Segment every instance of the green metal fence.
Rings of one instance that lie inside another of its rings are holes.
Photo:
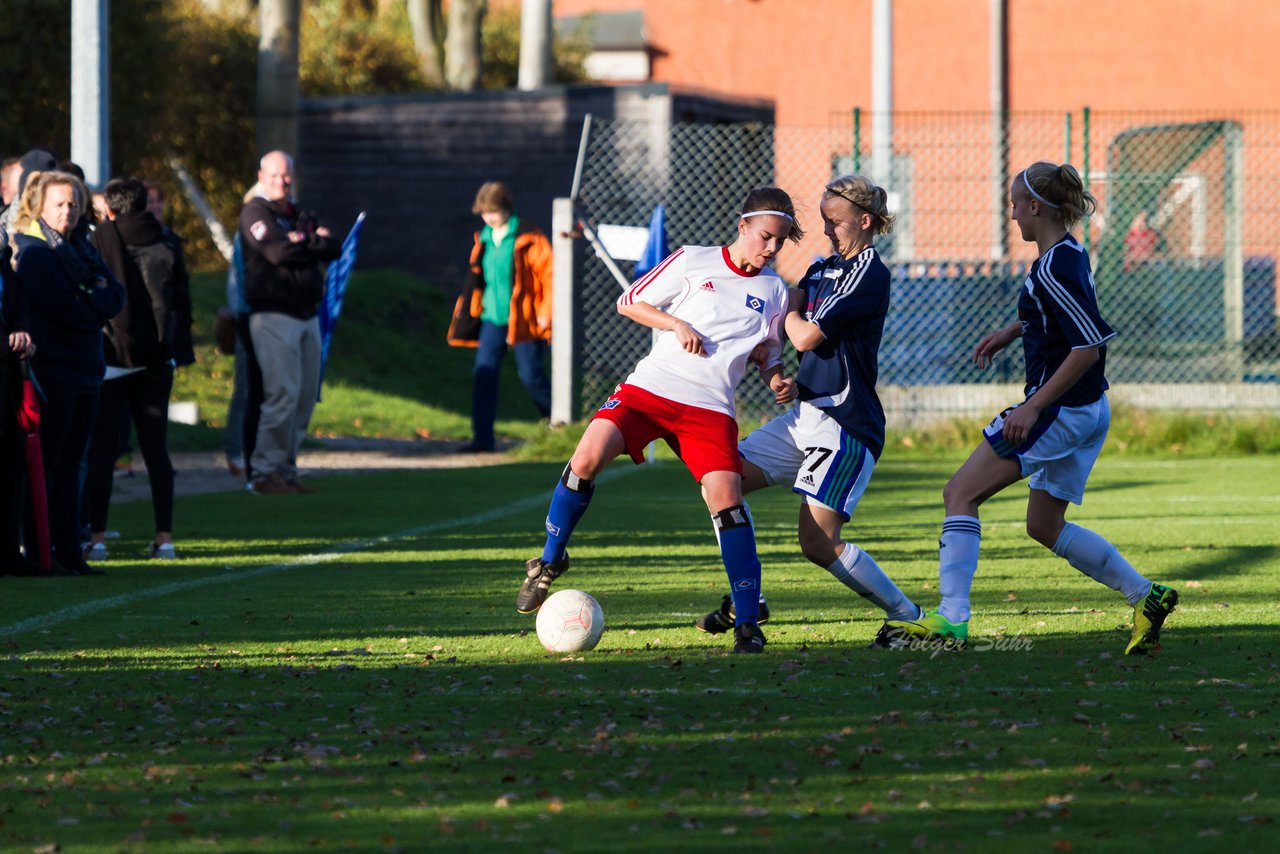
[[[1019,170],[1035,160],[1070,161],[1080,169],[1101,208],[1080,233],[1091,251],[1103,315],[1120,334],[1110,347],[1109,376],[1119,395],[1130,389],[1148,405],[1163,399],[1204,408],[1268,406],[1280,386],[1276,307],[1277,197],[1280,192],[1280,112],[1221,115],[1105,113],[1084,109],[1070,113],[894,113],[891,150],[871,151],[869,127],[880,117],[855,108],[820,128],[790,128],[760,124],[663,126],[641,121],[592,121],[583,168],[578,210],[593,224],[647,225],[655,204],[666,205],[670,246],[723,243],[732,238],[737,206],[750,187],[772,183],[792,193],[808,235],[800,246],[785,249],[775,266],[793,282],[815,257],[828,253],[817,209],[822,186],[835,175],[860,171],[887,188],[898,222],[877,245],[894,274],[892,305],[881,350],[881,389],[893,419],[901,422],[983,412],[1007,399],[1021,378],[1021,350],[1016,347],[991,370],[977,371],[968,358],[982,334],[1013,319],[1017,292],[1035,248],[1021,240],[1009,216],[1008,183]],[[580,382],[584,415],[620,381],[649,347],[650,333],[617,317],[612,308],[621,286],[599,258],[589,253],[575,288],[582,312]],[[743,424],[774,412],[768,393],[750,378],[738,392]],[[624,278],[631,264],[619,261]]]

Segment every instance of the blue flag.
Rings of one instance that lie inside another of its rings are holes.
[[[321,354],[320,377],[317,389],[317,400],[321,400],[321,389],[334,329],[341,311],[343,300],[353,266],[355,262],[359,236],[366,214],[361,212],[344,241],[339,258],[329,266],[326,276],[324,297],[320,304],[318,314],[321,336]]]
[[[665,212],[664,205],[658,204],[654,209],[649,226],[648,237],[643,251],[635,266],[634,274],[637,279],[654,269],[670,254],[668,246],[665,224]]]

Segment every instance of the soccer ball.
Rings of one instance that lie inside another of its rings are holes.
[[[598,644],[604,629],[604,618],[602,610],[595,598],[581,590],[565,589],[551,594],[540,607],[536,620],[536,629],[539,640],[549,652],[573,652],[591,650]]]

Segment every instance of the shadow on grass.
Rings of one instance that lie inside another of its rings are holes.
[[[1103,850],[1200,839],[1260,850],[1274,833],[1275,773],[1267,744],[1278,700],[1265,686],[1275,670],[1270,624],[1249,624],[1225,641],[1206,628],[1187,628],[1158,658],[1122,659],[1095,637],[1070,631],[1036,635],[1033,648],[943,655],[857,650],[837,642],[770,646],[763,656],[733,657],[697,650],[606,649],[574,658],[488,651],[483,661],[461,648],[427,649],[411,638],[411,658],[382,653],[300,651],[286,664],[278,653],[234,652],[231,640],[183,654],[30,655],[5,664],[0,737],[6,745],[0,842],[4,847],[99,846],[136,850],[169,845],[220,850],[339,849],[471,850],[501,845],[568,851],[622,850],[767,848],[814,851],[838,843],[952,848],[994,836],[1001,848]],[[1260,654],[1248,663],[1233,652],[1238,643]]]

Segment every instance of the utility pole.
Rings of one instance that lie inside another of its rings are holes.
[[[93,188],[101,188],[110,177],[109,142],[109,5],[107,0],[73,0],[71,26],[71,159],[84,170],[87,184]]]
[[[552,0],[522,0],[521,29],[518,80],[518,89],[526,91],[539,89],[551,83]]]
[[[297,151],[297,121],[299,98],[299,0],[260,0],[259,9],[260,33],[258,57],[257,143],[259,156],[273,150],[283,150],[296,157]]]

